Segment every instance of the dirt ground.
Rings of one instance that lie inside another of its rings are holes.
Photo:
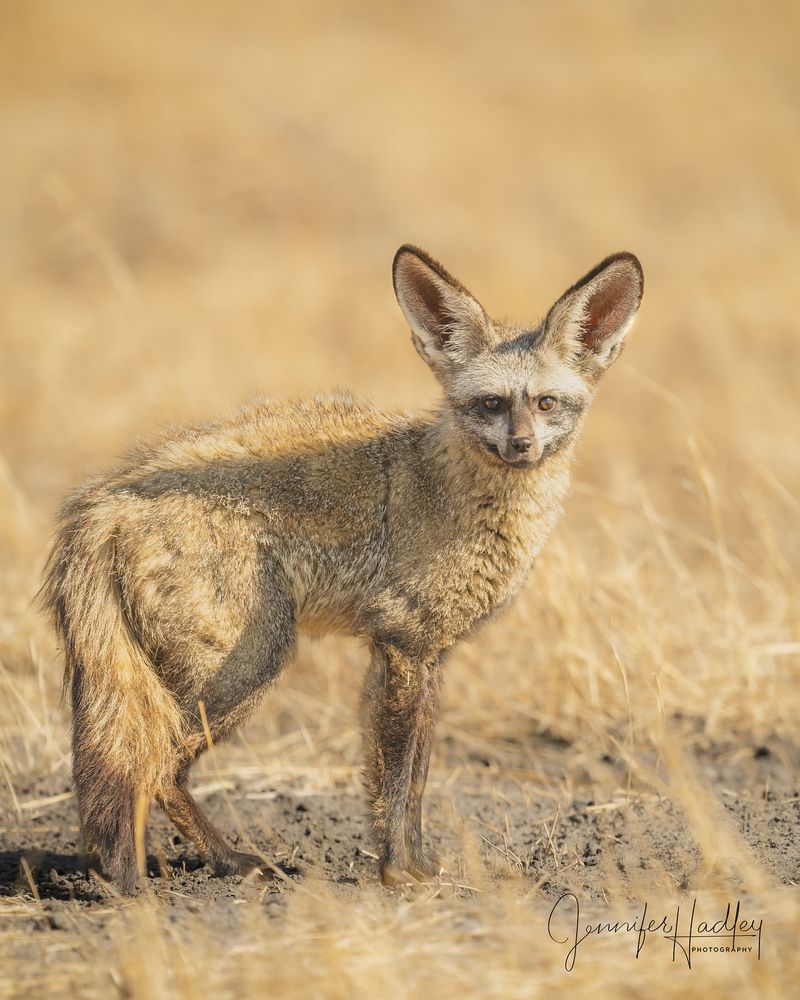
[[[687,829],[687,818],[665,785],[660,792],[647,789],[622,760],[580,751],[554,739],[533,738],[527,746],[510,744],[492,760],[473,750],[465,750],[446,737],[426,800],[428,841],[437,853],[451,862],[457,895],[468,898],[474,890],[470,876],[490,881],[515,879],[521,892],[534,888],[549,900],[571,891],[583,899],[605,899],[608,885],[619,876],[628,887],[661,885],[687,892],[698,886],[705,862]],[[349,780],[339,789],[315,791],[306,781],[271,783],[268,769],[231,778],[226,763],[236,748],[216,748],[213,767],[205,767],[207,780],[194,781],[196,795],[214,821],[234,845],[246,840],[280,868],[268,883],[238,877],[216,878],[156,807],[150,817],[146,891],[170,905],[176,922],[185,914],[201,915],[212,900],[214,932],[224,936],[238,902],[261,898],[269,915],[279,919],[296,878],[323,880],[346,896],[378,882],[362,794]],[[0,894],[8,896],[37,892],[51,927],[71,933],[76,905],[92,918],[96,932],[116,904],[115,891],[87,872],[82,857],[76,805],[68,779],[50,776],[16,784],[16,804],[8,792],[0,796]],[[747,747],[717,745],[694,751],[694,795],[704,795],[703,810],[721,802],[724,817],[778,884],[795,885],[800,881],[800,844],[795,834],[800,822],[799,752],[787,744]],[[479,848],[478,872],[467,846],[470,842]],[[659,764],[651,761],[651,784],[658,783]],[[30,922],[37,925],[42,914],[31,912]],[[453,894],[453,887],[445,881],[441,891]]]

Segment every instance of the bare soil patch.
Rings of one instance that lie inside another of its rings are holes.
[[[529,747],[509,745],[492,758],[460,750],[447,741],[426,799],[427,835],[431,848],[450,861],[458,877],[456,895],[470,897],[474,884],[516,879],[521,891],[535,890],[554,900],[567,891],[586,899],[606,899],[610,885],[625,886],[632,899],[650,886],[692,891],[705,865],[681,807],[667,794],[645,789],[634,779],[629,790],[625,763],[540,738]],[[309,791],[309,780],[297,780],[297,787],[271,787],[268,773],[195,783],[197,793],[209,815],[235,845],[247,840],[286,873],[264,886],[251,879],[215,877],[156,807],[149,823],[147,891],[170,908],[178,922],[183,914],[206,915],[215,932],[223,935],[240,901],[260,898],[270,915],[280,918],[285,900],[299,874],[327,882],[343,895],[354,895],[378,879],[363,797],[352,785],[339,790]],[[115,903],[115,893],[85,870],[75,799],[69,781],[51,775],[16,783],[16,805],[8,791],[0,795],[0,895],[32,894],[27,865],[51,927],[79,934],[84,919],[96,934]],[[695,752],[695,777],[708,799],[701,804],[707,810],[715,799],[728,822],[777,882],[792,885],[800,881],[798,751],[777,741],[769,746],[715,746]],[[215,765],[222,775],[234,749],[219,748]]]

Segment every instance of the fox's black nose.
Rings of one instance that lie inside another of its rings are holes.
[[[510,442],[514,450],[520,453],[528,452],[532,446],[532,442],[531,438],[523,436],[513,437]]]

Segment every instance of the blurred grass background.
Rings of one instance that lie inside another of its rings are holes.
[[[624,356],[605,381],[589,422],[567,515],[516,607],[450,661],[443,729],[492,742],[547,731],[581,747],[657,751],[680,713],[696,742],[797,740],[800,450],[797,445],[800,288],[800,63],[797,58],[800,7],[793,2],[500,2],[294,2],[6,2],[0,5],[0,658],[0,760],[6,777],[66,770],[67,715],[56,699],[61,663],[45,625],[30,610],[57,500],[80,479],[113,461],[137,437],[168,423],[211,417],[253,395],[300,395],[341,386],[386,406],[413,407],[433,401],[436,387],[414,352],[391,291],[390,262],[397,245],[412,241],[432,252],[495,313],[536,321],[566,287],[609,252],[627,248],[641,257],[647,277],[644,304]],[[357,647],[339,641],[304,647],[282,686],[229,752],[246,756],[276,746],[296,766],[359,762],[354,710],[363,659]]]

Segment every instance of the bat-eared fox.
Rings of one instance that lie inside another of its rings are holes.
[[[444,659],[455,644],[515,596],[561,513],[576,443],[601,375],[616,358],[642,298],[643,271],[631,253],[610,255],[564,293],[539,325],[530,328],[493,320],[467,290],[425,252],[406,244],[394,256],[393,286],[416,348],[440,384],[441,403],[420,416],[386,413],[344,394],[293,402],[258,401],[221,420],[171,432],[134,450],[118,469],[88,482],[63,504],[41,594],[63,644],[73,715],[74,780],[84,836],[107,876],[129,894],[141,873],[137,837],[154,798],[220,875],[271,869],[259,856],[233,851],[198,807],[186,786],[190,766],[211,740],[222,740],[247,718],[293,654],[297,633],[343,633],[362,638],[372,651],[361,698],[365,775],[382,881],[389,885],[434,879],[442,870],[422,845],[421,811]]]

